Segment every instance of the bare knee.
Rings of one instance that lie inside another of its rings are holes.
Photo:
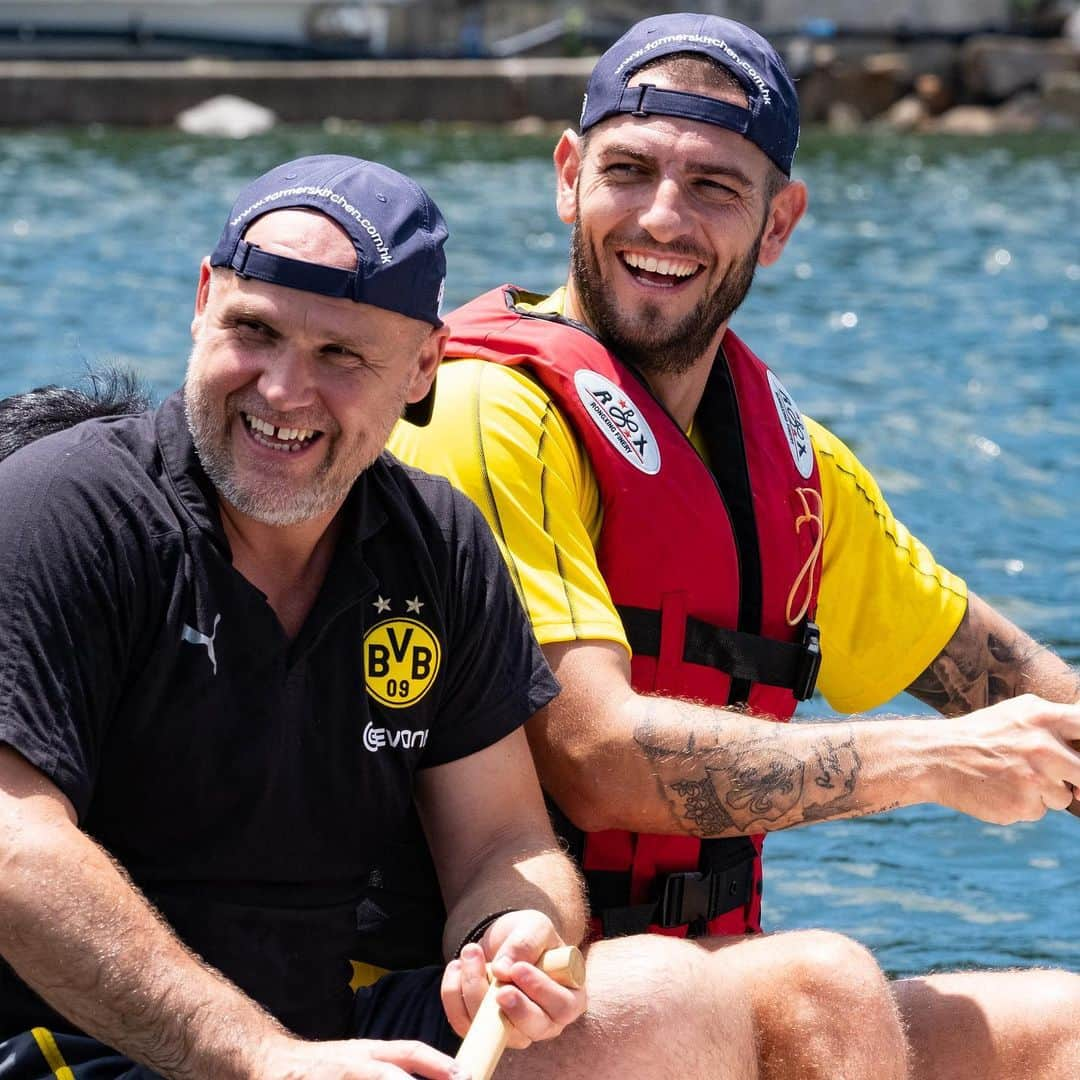
[[[736,942],[718,942],[709,947],[719,976],[727,969],[729,977],[745,983],[750,991],[764,1077],[888,1078],[905,1077],[907,1070],[907,1043],[887,982],[870,952],[857,942],[833,932],[814,930],[773,935]]]
[[[1080,976],[1061,970],[1038,970],[1023,973],[1023,998],[1032,1016],[1047,1018],[1063,1026],[1071,1033],[1075,1031],[1080,1014]]]
[[[674,1022],[681,1027],[694,1024],[696,1017],[717,1011],[733,1019],[749,1015],[750,1005],[747,989],[738,980],[714,978],[709,955],[689,941],[651,935],[600,941],[587,950],[589,1013],[615,1027],[623,1026],[629,1016],[656,1026]],[[702,1011],[703,1001],[710,1007]]]
[[[842,935],[820,929],[779,935],[774,938],[778,958],[769,980],[788,1001],[789,1005],[805,1015],[826,1011],[835,1020],[849,1010],[853,1021],[860,1015],[865,1018],[868,1009],[893,1007],[885,978],[872,954],[862,944]]]
[[[728,1080],[755,1080],[758,1074],[756,1045],[748,995],[737,981],[711,979],[709,956],[691,942],[655,936],[643,936],[598,942],[586,952],[588,1004],[587,1013],[559,1037],[511,1057],[498,1074],[499,1080],[570,1080],[622,1080],[646,1076],[654,1080],[699,1076]]]
[[[1060,970],[1032,970],[1028,971],[977,972],[934,975],[904,980],[895,984],[895,993],[909,1031],[918,1078],[948,1075],[960,1079],[993,1077],[997,1080],[1036,1076],[1076,1076],[1080,1063],[1080,977]]]
[[[1080,1027],[1080,976],[1059,970],[1013,971],[958,973],[926,976],[903,980],[895,984],[895,996],[914,1036],[921,1033],[931,1038],[940,1036],[941,1032],[959,1033],[968,1041],[979,1032],[993,1033],[998,1041],[1005,1037],[1046,1039],[1055,1034],[1072,1041]]]

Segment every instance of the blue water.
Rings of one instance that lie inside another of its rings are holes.
[[[734,325],[778,370],[804,410],[845,437],[875,472],[901,518],[977,591],[1074,663],[1080,663],[1080,201],[1080,138],[1062,136],[988,142],[885,137],[834,139],[808,137],[796,170],[811,186],[811,210],[778,266],[763,272]],[[140,369],[160,396],[182,378],[198,259],[211,248],[237,187],[260,170],[301,152],[348,152],[381,159],[418,177],[442,205],[451,223],[449,303],[453,305],[502,280],[551,289],[564,274],[566,232],[553,210],[549,136],[529,138],[443,129],[403,131],[297,130],[239,144],[192,140],[169,133],[128,135],[105,131],[0,136],[0,395],[78,376],[85,365],[117,360]],[[1069,851],[1080,838],[1080,820],[1058,813],[1037,824],[998,829],[925,805],[869,820],[819,825],[770,838],[766,920],[771,927],[830,926],[870,944],[891,972],[1036,961],[1080,967],[1080,913]],[[919,710],[904,698],[890,710]]]

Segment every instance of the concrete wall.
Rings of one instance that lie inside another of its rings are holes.
[[[592,60],[538,59],[493,61],[360,61],[297,63],[206,61],[139,63],[86,63],[0,62],[0,127],[103,123],[126,125],[170,125],[180,111],[220,94],[236,95],[273,110],[283,122],[309,123],[332,117],[378,123],[423,121],[506,122],[529,116],[561,122],[576,122]]]
[[[0,61],[0,128],[74,124],[171,125],[179,113],[218,95],[236,95],[271,110],[284,122],[317,123],[330,117],[369,123],[438,121],[504,124],[530,117],[563,124],[576,122],[592,59],[539,58],[495,61],[363,61],[296,63],[228,61],[73,63]],[[800,66],[799,94],[804,123],[850,124],[881,119],[919,129],[942,114],[951,115],[953,106],[1003,109],[1008,130],[1075,128],[1080,122],[1080,45],[1061,39],[1033,39],[993,35],[971,37],[961,46],[938,40],[867,52],[870,40],[815,45]],[[981,112],[978,130],[991,130],[995,119]],[[901,117],[887,120],[896,105],[903,106]]]

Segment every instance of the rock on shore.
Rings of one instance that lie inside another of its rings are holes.
[[[958,46],[945,42],[918,44],[902,49],[880,47],[875,51],[860,43],[862,53],[831,44],[819,44],[811,51],[798,85],[806,123],[823,123],[840,132],[865,122],[896,130],[961,134],[988,134],[1042,130],[1080,129],[1080,42],[1065,37],[1044,39],[999,35],[974,35]]]

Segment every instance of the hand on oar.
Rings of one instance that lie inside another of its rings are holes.
[[[448,965],[442,983],[443,1004],[449,1021],[456,1032],[464,1037],[482,1010],[487,1019],[478,1031],[498,1032],[498,1045],[491,1068],[504,1046],[521,1049],[533,1042],[554,1037],[585,1011],[584,964],[577,950],[558,952],[566,948],[548,917],[537,911],[516,911],[500,917],[488,930],[478,945],[465,945],[459,958]],[[552,950],[556,951],[547,964],[558,978],[544,969],[540,958]],[[472,1080],[484,1080],[474,1063]]]
[[[466,1069],[471,1080],[490,1080],[513,1029],[510,1021],[499,1006],[499,991],[506,986],[493,976],[455,1059],[456,1063]],[[573,990],[582,990],[585,982],[585,963],[581,953],[575,946],[563,946],[548,951],[541,955],[537,966],[542,972],[561,986]]]

